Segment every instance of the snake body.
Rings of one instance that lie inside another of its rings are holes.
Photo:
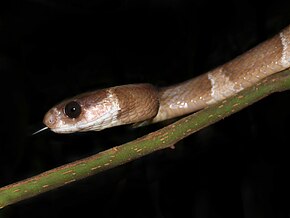
[[[204,74],[179,84],[159,89],[149,84],[132,84],[113,87],[85,93],[63,101],[50,109],[46,114],[43,121],[48,128],[57,133],[71,133],[79,131],[101,130],[107,128],[115,126],[133,123],[138,123],[146,121],[154,122],[158,122],[194,112],[229,97],[254,84],[266,77],[290,67],[290,26],[289,26],[273,37],[232,60]]]

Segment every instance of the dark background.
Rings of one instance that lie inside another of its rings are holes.
[[[0,8],[1,129],[0,146],[0,187],[15,182],[134,139],[162,127],[164,123],[137,129],[123,126],[102,131],[65,135],[60,135],[47,131],[31,137],[32,132],[40,128],[43,116],[50,107],[63,99],[85,91],[122,84],[147,82],[160,86],[165,86],[186,80],[224,63],[275,34],[290,23],[290,1],[246,1],[166,0],[98,0],[92,1],[70,0],[25,0],[21,1],[1,1]],[[222,121],[207,128],[185,139],[176,145],[176,149],[167,149],[81,181],[7,207],[0,211],[0,217],[64,217],[68,216],[99,217],[198,217],[290,217],[289,158],[289,127],[290,115],[289,92],[275,94]]]

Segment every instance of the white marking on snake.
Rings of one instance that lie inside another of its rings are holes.
[[[283,67],[289,67],[290,65],[290,54],[289,47],[290,43],[286,36],[285,36],[283,32],[282,31],[279,35],[281,40],[282,48],[282,52],[281,63]]]
[[[212,104],[222,100],[229,96],[230,96],[234,93],[236,93],[242,90],[243,88],[240,84],[236,84],[236,83],[230,80],[230,78],[223,73],[223,69],[222,68],[217,72],[208,73],[208,78],[211,83],[211,88],[210,95],[212,98],[205,103],[208,104]]]
[[[109,104],[107,103],[109,102],[104,102],[104,105],[108,104],[105,108],[104,106],[104,112],[107,111],[109,111],[109,113],[103,113],[103,115],[98,118],[95,122],[97,125],[92,126],[92,130],[99,130],[121,124],[117,117],[119,117],[118,116],[120,109],[119,101],[117,97],[112,91],[113,90],[109,89],[107,99],[110,99]],[[100,109],[98,108],[97,108],[98,110]]]

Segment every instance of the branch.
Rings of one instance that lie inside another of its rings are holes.
[[[90,176],[103,171],[123,164],[149,154],[155,151],[170,147],[179,141],[195,132],[212,124],[252,104],[274,92],[278,92],[290,89],[290,69],[266,78],[259,83],[219,103],[204,109],[198,112],[188,116],[166,127],[131,142],[112,148],[89,157],[51,170],[19,182],[0,188],[0,208],[57,188]]]

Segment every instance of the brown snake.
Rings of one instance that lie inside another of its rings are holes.
[[[81,131],[100,130],[111,127],[126,124],[148,121],[153,122],[157,122],[187,114],[193,112],[220,101],[239,92],[244,89],[251,86],[260,80],[270,75],[290,67],[290,25],[272,38],[264,42],[229,62],[197,77],[176,85],[159,89],[149,84],[133,84],[113,87],[85,93],[64,101],[50,109],[46,114],[43,122],[48,128],[57,133],[71,133]]]

